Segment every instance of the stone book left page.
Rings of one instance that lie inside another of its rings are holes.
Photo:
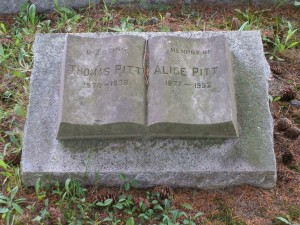
[[[145,131],[146,111],[146,88],[144,74],[144,58],[146,41],[143,37],[122,35],[120,36],[112,36],[100,38],[92,38],[68,34],[66,37],[65,47],[63,57],[60,96],[60,105],[58,117],[58,122],[57,139],[61,140],[68,139],[97,138],[116,138],[139,137],[143,136]]]

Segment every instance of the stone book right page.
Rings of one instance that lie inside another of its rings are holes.
[[[148,52],[149,66],[148,70],[149,82],[147,97],[148,103],[147,115],[148,133],[150,137],[198,138],[217,138],[238,137],[235,94],[234,91],[234,78],[232,69],[231,54],[226,38],[223,35],[214,37],[199,39],[170,36],[159,36],[148,39]]]

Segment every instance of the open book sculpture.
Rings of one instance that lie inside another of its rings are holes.
[[[164,137],[177,138],[219,138],[234,137],[238,136],[234,83],[231,61],[231,54],[226,40],[224,36],[196,39],[171,36],[159,36],[151,38],[147,41],[143,37],[125,35],[96,38],[91,38],[70,34],[66,36],[60,93],[60,106],[58,124],[57,139],[106,138]]]

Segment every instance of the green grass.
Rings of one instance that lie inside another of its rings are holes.
[[[79,182],[75,180],[67,179],[63,188],[58,184],[51,187],[44,187],[38,178],[35,188],[37,202],[29,203],[28,201],[26,208],[22,209],[20,204],[26,202],[26,199],[16,197],[19,187],[15,187],[9,192],[8,196],[0,195],[0,202],[1,206],[0,211],[3,220],[7,224],[22,224],[22,214],[28,213],[32,216],[31,221],[41,224],[47,224],[45,223],[56,224],[64,223],[71,224],[122,224],[125,220],[127,224],[178,224],[196,225],[196,220],[204,214],[202,213],[194,213],[193,207],[187,203],[178,208],[172,205],[171,199],[162,199],[159,193],[155,192],[147,192],[144,198],[134,196],[126,192],[116,195],[116,198],[107,198],[103,200],[87,200],[87,189],[81,186]],[[55,216],[52,214],[56,211]]]

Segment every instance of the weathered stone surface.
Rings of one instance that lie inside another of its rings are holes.
[[[65,34],[53,34],[37,35],[34,47],[34,66],[31,79],[31,91],[22,152],[22,178],[25,185],[34,187],[36,178],[41,176],[50,182],[56,179],[62,182],[69,177],[74,176],[85,184],[99,183],[108,186],[113,186],[122,184],[118,177],[119,173],[124,172],[131,179],[135,178],[140,181],[141,187],[148,187],[161,184],[168,184],[175,187],[213,188],[225,187],[243,184],[248,184],[266,188],[274,187],[276,179],[276,166],[273,147],[273,125],[268,103],[268,82],[269,68],[264,56],[260,34],[257,30],[247,32],[206,32],[184,33],[131,33],[145,38],[161,35],[170,35],[197,38],[204,38],[222,35],[226,37],[233,55],[233,70],[235,77],[237,115],[239,138],[215,139],[163,139],[141,140],[130,139],[116,140],[69,140],[61,142],[56,139],[56,128],[59,104],[59,90],[62,52],[65,38]],[[103,33],[105,34],[81,34],[90,37],[116,35],[118,34]]]
[[[232,68],[231,55],[225,36],[219,36],[208,38],[190,38],[160,36],[149,39],[148,43],[149,53],[149,70],[148,107],[148,124],[151,135],[163,137],[232,137],[237,136],[236,108]]]
[[[276,4],[280,1],[276,0],[254,0],[249,2],[249,0],[185,0],[186,3],[194,3],[199,4],[203,3],[218,4],[241,5],[245,6],[252,2],[252,4],[257,5],[263,5],[268,6]],[[9,13],[14,13],[19,11],[21,4],[26,0],[1,0],[0,5],[0,14]],[[103,1],[101,0],[59,0],[60,6],[73,7],[77,8],[98,3]],[[54,0],[30,0],[37,6],[37,10],[40,11],[54,10]],[[118,0],[118,3],[128,5],[135,4],[140,1],[133,0]],[[161,0],[162,3],[175,3],[178,1],[170,0]],[[110,0],[106,0],[107,4],[109,4],[112,2]],[[149,4],[154,2],[153,0],[149,0]],[[293,0],[289,0],[289,2],[293,3]],[[155,0],[155,3],[157,3],[157,0]],[[143,4],[140,5],[143,6]]]
[[[144,74],[144,62],[145,39],[137,36],[118,36],[102,38],[92,38],[73,35],[67,35],[64,56],[60,95],[60,106],[58,124],[57,139],[92,138],[94,137],[101,138],[135,137],[143,135],[146,117],[145,116],[146,104],[145,100],[146,88]]]
[[[209,38],[190,38],[159,36],[149,39],[148,53],[149,67],[148,106],[146,106],[144,66],[146,39],[136,36],[118,36],[99,38],[84,37],[67,34],[63,60],[57,139],[62,140],[80,138],[110,138],[143,137],[147,136],[158,137],[200,138],[207,137],[237,137],[236,107],[233,80],[231,54],[224,36],[220,36]]]

